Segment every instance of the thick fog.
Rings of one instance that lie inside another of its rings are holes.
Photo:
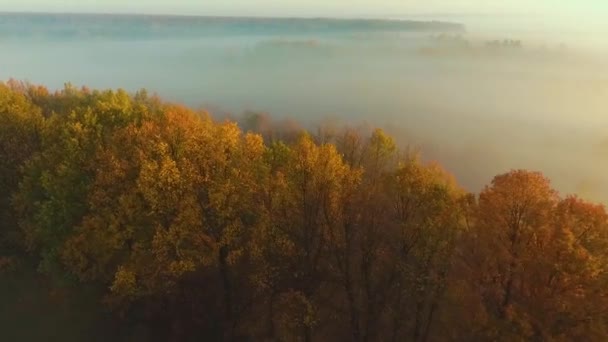
[[[477,191],[495,175],[516,168],[540,170],[550,177],[557,188],[564,193],[575,192],[586,198],[608,202],[608,66],[605,50],[597,36],[587,35],[580,37],[571,32],[535,30],[533,25],[520,29],[516,25],[494,26],[484,31],[483,25],[467,25],[466,18],[458,18],[468,29],[433,30],[377,30],[351,29],[338,32],[281,30],[280,24],[271,32],[242,31],[237,34],[198,35],[179,31],[166,33],[161,22],[143,37],[118,30],[112,35],[95,35],[95,31],[58,37],[40,30],[16,34],[16,22],[0,19],[0,79],[15,78],[58,88],[65,82],[97,88],[120,87],[130,90],[145,88],[168,100],[239,114],[248,110],[268,113],[275,117],[290,117],[311,126],[328,118],[348,123],[364,122],[387,129],[400,143],[418,146],[426,159],[439,160],[468,190]]]

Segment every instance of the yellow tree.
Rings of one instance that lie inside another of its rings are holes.
[[[388,256],[394,263],[394,267],[388,273],[393,287],[387,292],[391,293],[388,301],[391,323],[391,340],[400,340],[425,341],[429,339],[431,328],[441,304],[449,280],[448,274],[451,270],[456,238],[461,229],[462,221],[460,201],[464,194],[456,185],[452,177],[436,164],[423,165],[416,155],[401,162],[390,181],[387,188],[392,204],[390,214],[391,222],[388,243]]]
[[[263,237],[270,240],[260,241],[260,253],[263,272],[258,281],[269,289],[271,296],[276,299],[276,305],[285,309],[274,314],[279,324],[276,331],[285,338],[302,338],[309,341],[317,334],[315,330],[323,304],[320,290],[327,281],[327,260],[333,226],[342,215],[340,203],[344,186],[356,176],[343,162],[334,146],[328,144],[316,145],[309,135],[303,134],[291,148],[278,144],[272,145],[267,156],[271,175],[275,177],[275,181],[270,181],[266,201],[268,219]],[[290,329],[295,336],[285,336]]]
[[[43,118],[38,107],[31,103],[24,92],[15,89],[15,85],[0,83],[0,213],[0,271],[14,261],[12,257],[22,252],[24,246],[21,235],[17,227],[16,216],[12,207],[12,196],[17,190],[23,174],[22,170],[26,163],[40,148],[40,138],[43,122]]]
[[[361,159],[357,158],[358,150],[356,137],[351,135],[348,152],[349,158],[354,161],[359,159],[364,172],[360,195],[357,201],[357,209],[360,214],[358,222],[357,234],[359,235],[357,268],[359,273],[360,283],[361,332],[362,341],[374,340],[380,332],[380,319],[389,297],[387,290],[391,285],[392,280],[388,271],[394,266],[394,262],[386,257],[386,243],[389,237],[385,228],[389,221],[391,200],[386,186],[391,178],[396,166],[398,158],[398,150],[393,139],[380,129],[375,129],[365,143],[361,150]]]
[[[292,262],[295,246],[280,224],[280,219],[284,214],[284,199],[288,190],[287,171],[293,152],[290,147],[281,142],[274,141],[265,149],[263,166],[260,170],[261,175],[260,184],[261,205],[257,209],[261,221],[255,228],[250,241],[249,247],[253,260],[253,267],[252,280],[259,298],[253,306],[255,310],[251,324],[251,332],[267,339],[277,339],[276,313],[282,309],[277,308],[281,294],[286,289],[290,287],[293,271],[296,266]],[[259,317],[264,317],[264,323],[260,324]],[[297,326],[297,317],[294,322]]]
[[[530,281],[523,290],[529,302],[525,309],[534,321],[535,334],[540,338],[562,340],[584,339],[603,340],[608,334],[605,317],[607,312],[607,294],[608,216],[603,206],[586,202],[576,197],[570,196],[561,200],[556,207],[549,231],[543,237],[539,236],[531,247],[539,252],[530,263],[535,266],[529,268],[527,276]]]
[[[336,282],[339,289],[332,305],[345,308],[344,322],[334,323],[337,327],[342,323],[349,334],[341,336],[356,341],[369,339],[378,315],[377,298],[381,296],[381,277],[382,259],[377,256],[381,251],[382,230],[384,215],[388,204],[383,183],[393,166],[396,155],[396,145],[382,130],[376,130],[366,138],[361,130],[347,128],[337,133],[326,130],[320,140],[335,140],[335,146],[350,169],[349,176],[344,178],[341,192],[338,203],[339,211],[333,218],[330,230],[330,245],[329,250],[331,279]]]
[[[237,330],[238,314],[243,309],[239,298],[235,298],[245,286],[239,287],[235,285],[247,278],[244,263],[247,259],[245,247],[251,228],[257,222],[256,209],[258,179],[264,148],[260,137],[255,135],[242,135],[236,126],[228,123],[219,125],[184,108],[168,106],[163,114],[139,124],[135,123],[114,133],[107,148],[97,153],[95,182],[89,192],[88,203],[90,210],[63,249],[64,263],[84,280],[91,279],[112,283],[111,301],[123,307],[160,298],[176,310],[168,313],[156,313],[175,315],[170,323],[180,325],[169,330],[192,331],[194,322],[200,318],[209,322],[213,334],[225,334],[228,339]],[[217,310],[181,312],[183,304],[196,288],[208,288],[191,299],[207,301],[208,305]],[[212,322],[224,322],[215,327]],[[210,331],[200,326],[200,331]]]
[[[464,260],[470,271],[471,282],[479,296],[488,317],[486,334],[502,336],[510,339],[527,338],[533,333],[530,320],[525,309],[525,290],[529,285],[528,272],[541,252],[532,246],[540,238],[547,235],[551,223],[553,210],[558,200],[557,194],[551,187],[548,179],[540,173],[521,170],[515,170],[495,177],[490,186],[485,187],[479,196],[474,225],[467,238]]]
[[[26,165],[24,177],[16,201],[22,219],[20,225],[25,234],[29,247],[41,254],[41,268],[49,270],[59,268],[58,259],[61,244],[89,210],[86,199],[96,172],[95,157],[106,145],[115,130],[140,120],[145,113],[145,108],[134,106],[131,98],[123,91],[90,92],[85,89],[79,90],[67,85],[64,90],[51,96],[49,101],[55,103],[40,133],[42,150]]]

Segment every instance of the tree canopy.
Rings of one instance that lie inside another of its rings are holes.
[[[83,335],[67,334],[60,338],[79,340],[92,335],[119,340],[379,341],[439,341],[462,340],[497,341],[602,341],[608,339],[608,215],[604,207],[575,196],[560,196],[542,173],[516,169],[497,176],[478,194],[467,193],[440,164],[424,162],[420,155],[398,148],[391,137],[379,129],[365,133],[351,128],[319,130],[318,135],[289,127],[288,131],[274,132],[269,117],[248,114],[250,132],[231,121],[216,121],[209,114],[162,101],[142,90],[133,95],[121,90],[97,91],[68,85],[54,93],[41,86],[11,81],[0,84],[0,288],[8,304],[0,313],[2,321],[30,319],[42,330],[49,311],[90,310],[89,324],[66,318],[63,325],[79,324]],[[3,333],[12,339],[30,335],[17,325]],[[38,295],[40,306],[27,306],[22,299]]]

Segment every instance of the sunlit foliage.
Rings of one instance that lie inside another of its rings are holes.
[[[317,136],[288,124],[284,130],[264,115],[249,114],[245,121],[249,134],[232,121],[218,122],[205,113],[161,101],[143,91],[131,95],[121,90],[98,91],[70,86],[52,93],[43,87],[11,81],[0,85],[0,276],[8,280],[2,289],[15,289],[20,281],[32,285],[39,297],[60,303],[64,311],[69,303],[93,303],[89,310],[109,315],[108,321],[89,323],[86,334],[94,334],[110,323],[119,328],[117,338],[131,340],[419,341],[469,340],[514,341],[608,340],[608,215],[603,206],[572,196],[561,197],[541,173],[517,169],[498,176],[477,195],[467,193],[437,163],[429,163],[411,150],[401,150],[383,130],[364,131],[350,128],[320,127]]]

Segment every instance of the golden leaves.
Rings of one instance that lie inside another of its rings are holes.
[[[268,319],[272,336],[294,341],[326,321],[340,329],[351,324],[362,332],[376,330],[378,339],[390,337],[381,330],[393,330],[393,339],[406,339],[437,322],[456,340],[459,332],[472,340],[502,336],[510,340],[559,336],[564,340],[600,326],[608,302],[608,217],[604,207],[573,197],[560,198],[542,174],[518,169],[498,176],[477,197],[460,189],[451,175],[435,163],[423,163],[417,155],[401,155],[393,139],[379,129],[364,138],[349,130],[337,138],[325,130],[319,138],[304,133],[293,143],[275,141],[267,145],[259,134],[243,133],[233,122],[217,123],[204,114],[149,98],[143,92],[132,98],[123,91],[98,92],[67,87],[53,96],[40,89],[0,85],[0,154],[16,165],[0,164],[0,187],[7,195],[18,189],[5,180],[22,181],[16,197],[2,196],[2,210],[13,200],[19,207],[21,235],[10,235],[32,249],[51,272],[65,271],[82,281],[109,288],[109,302],[127,304],[170,303],[179,317],[197,314],[193,321],[224,319],[234,327],[242,316],[254,327],[261,316]],[[0,255],[0,269],[12,266],[13,259]],[[44,105],[45,120],[30,100]],[[2,211],[2,225],[12,213]],[[10,236],[3,229],[0,243]]]
[[[135,274],[124,267],[120,266],[115,274],[114,280],[110,288],[112,292],[119,294],[121,296],[127,296],[127,297],[136,295],[137,289],[136,278]]]

